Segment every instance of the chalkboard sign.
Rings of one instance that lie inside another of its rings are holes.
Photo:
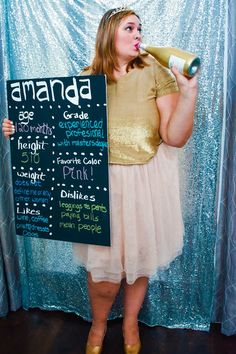
[[[7,82],[9,118],[14,122],[16,132],[11,139],[12,167],[16,222],[16,234],[25,236],[110,246],[109,192],[108,169],[107,117],[106,104],[106,81],[103,75],[92,76],[65,77],[22,80],[12,80]]]

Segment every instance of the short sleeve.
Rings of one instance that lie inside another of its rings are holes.
[[[160,97],[169,94],[174,93],[179,91],[175,78],[171,71],[160,64],[155,60],[154,67],[155,65],[155,71],[156,91],[156,97]]]

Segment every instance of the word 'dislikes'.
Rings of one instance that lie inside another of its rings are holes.
[[[19,102],[26,101],[30,98],[33,100],[37,100],[40,102],[46,101],[50,102],[50,101],[54,102],[58,97],[63,100],[67,100],[71,103],[75,105],[79,105],[80,98],[90,100],[92,99],[90,79],[84,79],[73,77],[71,82],[67,85],[59,79],[37,80],[30,80],[14,82],[10,84],[11,92],[11,97],[14,101]]]

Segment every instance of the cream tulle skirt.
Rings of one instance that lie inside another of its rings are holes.
[[[178,163],[177,149],[161,144],[155,157],[146,164],[142,165],[109,165],[110,192],[111,230],[111,247],[80,244],[73,244],[73,251],[76,262],[85,266],[87,271],[91,272],[93,281],[97,282],[101,281],[120,282],[122,278],[126,278],[127,283],[132,284],[138,277],[145,276],[149,277],[161,268],[166,268],[175,257],[181,253],[183,242],[183,226],[179,196]]]

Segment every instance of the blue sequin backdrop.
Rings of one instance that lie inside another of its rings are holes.
[[[142,17],[144,42],[159,45],[169,45],[179,47],[196,53],[202,58],[202,66],[199,81],[199,94],[196,111],[194,131],[192,137],[184,148],[180,150],[181,191],[185,228],[185,244],[183,254],[174,261],[169,269],[154,276],[150,281],[149,290],[140,314],[140,320],[151,325],[208,330],[211,315],[214,269],[214,250],[216,235],[216,199],[222,120],[224,28],[226,4],[224,0],[144,0],[140,1],[125,2]],[[74,75],[90,62],[93,55],[95,36],[99,19],[106,10],[120,5],[119,1],[51,0],[40,1],[28,0],[2,0],[0,6],[2,21],[1,31],[4,68],[4,79],[11,79]],[[86,272],[74,263],[71,244],[62,242],[17,237],[17,246],[20,263],[20,276],[23,304],[25,308],[38,307],[50,310],[58,309],[75,312],[86,319],[90,319],[90,310],[87,297]],[[10,158],[9,147],[7,143],[2,158],[4,171],[10,171]],[[110,319],[123,315],[120,295],[113,307]],[[4,233],[11,232],[11,239],[15,238],[12,229],[1,225]],[[12,209],[11,198],[6,200],[7,208]],[[0,198],[4,198],[4,192],[2,187]],[[11,191],[11,185],[8,181],[7,189]],[[4,104],[1,100],[3,112]]]

